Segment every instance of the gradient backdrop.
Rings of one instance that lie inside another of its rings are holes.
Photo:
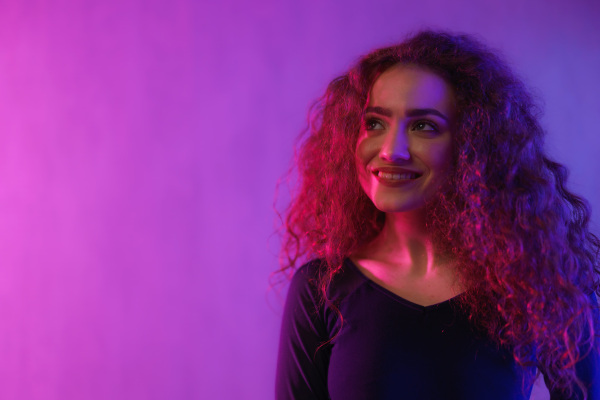
[[[548,151],[572,170],[571,188],[588,198],[595,209],[596,232],[600,210],[600,24],[600,4],[597,0],[474,1],[260,0],[256,1],[140,0],[0,0],[0,398],[22,400],[271,399],[282,301],[269,286],[269,274],[277,268],[277,235],[273,201],[276,182],[288,168],[295,136],[303,129],[309,103],[360,55],[377,46],[388,44],[421,27],[435,27],[474,33],[505,54],[512,66],[545,102],[544,123],[549,132]],[[547,398],[542,387],[535,389],[534,398]]]

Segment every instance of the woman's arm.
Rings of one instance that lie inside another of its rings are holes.
[[[293,399],[329,399],[327,387],[327,373],[329,361],[330,349],[327,345],[319,347],[329,339],[324,323],[322,310],[316,307],[318,303],[316,290],[310,283],[310,279],[314,277],[316,263],[310,263],[297,270],[290,284],[282,321],[276,377],[276,400]]]

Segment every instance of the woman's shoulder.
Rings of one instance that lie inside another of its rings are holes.
[[[321,259],[314,259],[305,263],[295,271],[291,281],[289,290],[292,295],[299,295],[306,298],[308,296],[315,300],[315,304],[319,303],[320,295],[320,288],[323,281],[330,272],[325,260]],[[339,269],[333,275],[327,287],[327,301],[338,301],[346,297],[354,291],[364,282],[364,277],[359,273],[349,259],[344,259]]]
[[[322,261],[318,259],[314,259],[305,263],[294,271],[290,283],[289,292],[314,292],[318,289],[319,271],[321,267]]]
[[[325,267],[325,261],[321,259],[313,259],[305,263],[295,270],[293,275],[292,280],[303,280],[301,281],[309,280],[313,280],[318,278],[319,272],[320,269]]]
[[[319,297],[318,292],[318,280],[320,264],[320,260],[311,260],[295,270],[291,278],[287,294],[288,302],[293,299],[299,301],[312,303],[316,305]]]

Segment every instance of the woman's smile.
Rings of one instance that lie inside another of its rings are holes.
[[[387,167],[383,167],[379,169],[373,169],[373,174],[379,183],[388,186],[396,186],[408,184],[412,183],[422,176],[422,174],[404,169],[400,168]]]

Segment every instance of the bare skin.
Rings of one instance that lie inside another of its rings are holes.
[[[396,213],[387,213],[386,222],[382,231],[374,240],[359,250],[350,257],[363,274],[376,283],[406,300],[419,305],[426,306],[440,303],[458,295],[462,292],[455,274],[452,261],[435,252],[430,235],[426,232],[423,213],[421,209],[410,212]]]

